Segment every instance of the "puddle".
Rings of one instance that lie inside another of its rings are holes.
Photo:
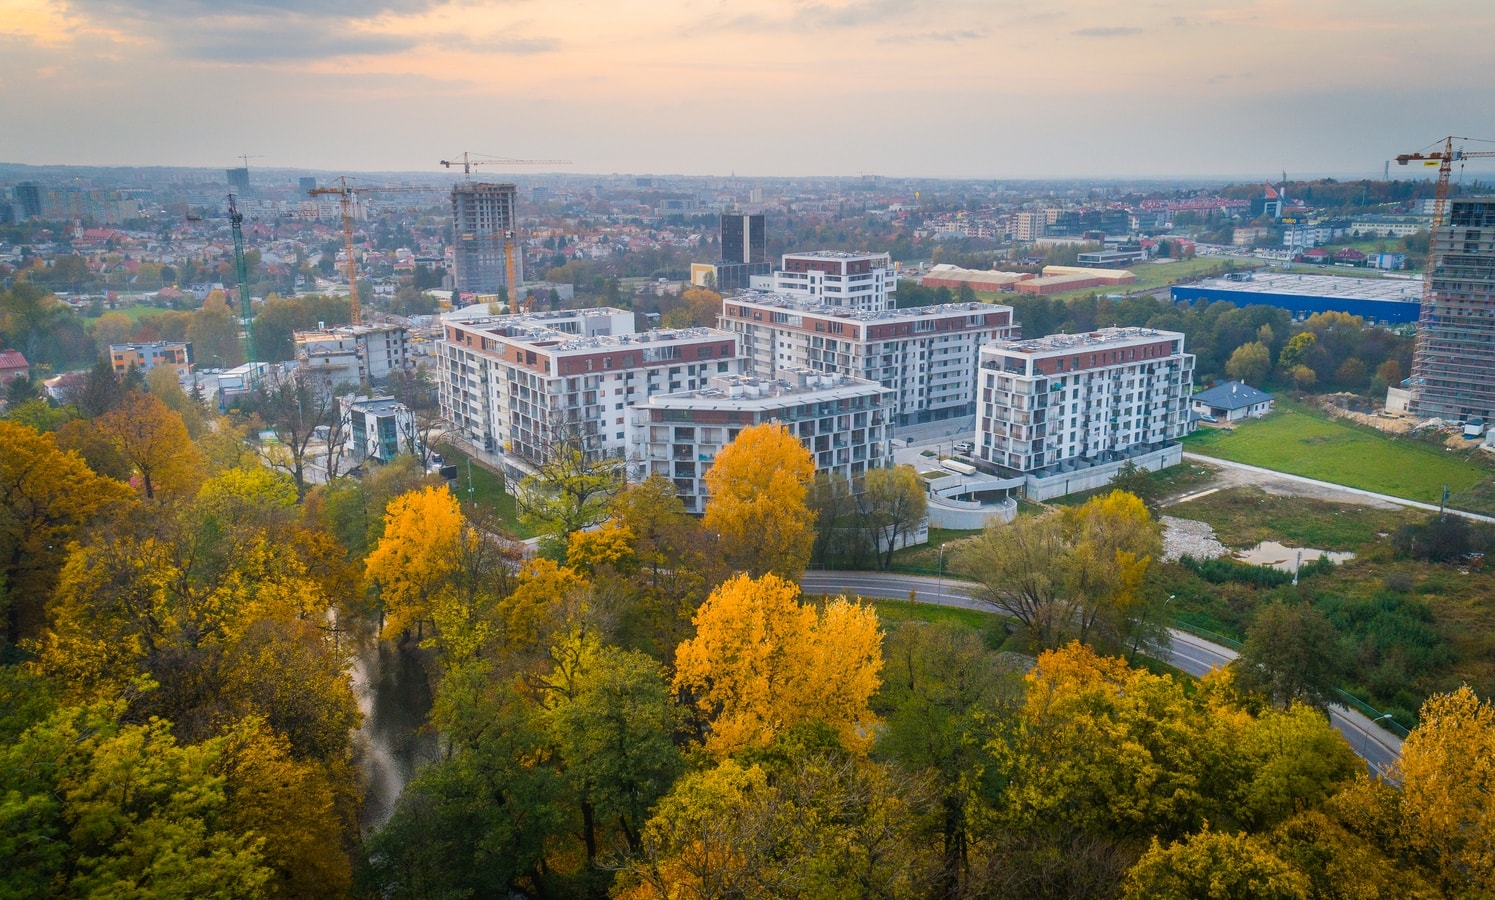
[[[1300,548],[1288,547],[1276,542],[1263,542],[1249,549],[1234,551],[1235,558],[1246,563],[1269,566],[1288,572],[1294,571],[1299,561],[1300,552],[1302,563],[1308,563],[1327,555],[1336,565],[1354,558],[1354,552],[1325,551],[1315,548]]]

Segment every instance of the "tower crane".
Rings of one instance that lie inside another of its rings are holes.
[[[354,204],[358,193],[416,192],[425,193],[436,192],[436,188],[425,186],[367,186],[357,187],[351,184],[346,176],[338,177],[336,186],[314,187],[307,192],[309,196],[323,196],[334,195],[339,197],[346,257],[346,275],[348,279],[351,307],[351,325],[361,324],[360,309],[357,287],[358,272],[354,249]]]
[[[250,364],[251,381],[257,381],[257,370],[253,364],[257,362],[253,337],[252,308],[248,285],[248,271],[242,226],[243,214],[238,210],[234,194],[228,193],[228,212],[234,246],[236,273],[238,284],[246,362]]]
[[[464,151],[459,159],[447,160],[440,160],[439,164],[448,169],[460,165],[464,172],[465,179],[470,181],[472,167],[486,165],[571,165],[571,161],[563,159],[518,159],[503,157],[493,157]],[[510,222],[516,227],[505,230],[502,235],[505,264],[505,284],[509,294],[510,310],[517,310],[519,303],[515,254],[517,243],[517,222]]]
[[[1455,149],[1454,142],[1473,140],[1465,137],[1446,136],[1441,151],[1400,154],[1394,157],[1399,166],[1405,166],[1415,161],[1427,167],[1438,166],[1432,221],[1430,228],[1428,257],[1425,269],[1423,296],[1419,313],[1417,349],[1414,355],[1412,379],[1414,384],[1427,375],[1422,370],[1425,364],[1423,351],[1435,308],[1436,293],[1434,288],[1435,268],[1433,261],[1438,245],[1439,233],[1446,211],[1451,172],[1453,163],[1476,158],[1495,158],[1495,151],[1466,151],[1462,147]]]

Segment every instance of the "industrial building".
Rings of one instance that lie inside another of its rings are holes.
[[[1495,422],[1495,199],[1450,199],[1446,222],[1437,229],[1430,252],[1431,290],[1421,312],[1410,386],[1410,411],[1415,415],[1463,422],[1476,418]]]
[[[871,381],[799,368],[785,368],[775,380],[743,375],[711,376],[700,389],[652,395],[631,410],[630,475],[638,480],[656,474],[671,479],[687,511],[703,512],[708,496],[704,479],[718,453],[734,441],[743,428],[771,422],[785,425],[812,455],[817,473],[836,473],[853,480],[871,469],[891,465],[891,428],[886,404],[892,392]]]
[[[897,276],[889,253],[857,253],[833,251],[813,251],[784,254],[781,259],[781,268],[771,275],[773,292],[803,298],[829,306],[872,312],[894,308]]]
[[[1334,311],[1361,317],[1367,321],[1395,324],[1416,322],[1422,291],[1422,282],[1408,279],[1374,278],[1246,272],[1189,285],[1177,285],[1171,288],[1171,297],[1175,302],[1228,301],[1242,307],[1250,305],[1267,305],[1287,310],[1296,318],[1305,318],[1315,313]]]
[[[451,199],[454,220],[453,281],[456,291],[477,294],[494,294],[504,286],[511,299],[517,298],[517,287],[524,282],[523,255],[519,244],[516,185],[507,183],[462,182],[452,188]]]
[[[1178,441],[1190,428],[1189,398],[1195,357],[1184,352],[1184,334],[1143,328],[1107,328],[1088,333],[989,343],[980,352],[977,438],[974,459],[1000,476],[1024,478],[1026,496],[1037,501],[1106,485],[1126,462],[1154,471],[1183,459]]]
[[[294,331],[297,364],[302,370],[327,378],[333,386],[383,383],[394,371],[408,371],[411,367],[409,333],[404,326],[389,324],[344,326],[318,331]]]
[[[993,292],[1011,289],[1016,282],[1034,278],[1033,274],[988,270],[973,270],[942,263],[933,265],[920,281],[922,286],[932,288],[945,287],[955,291],[967,285],[976,291]]]
[[[895,425],[902,426],[971,415],[975,410],[972,378],[980,346],[988,341],[1011,339],[1019,334],[1010,307],[983,303],[960,303],[873,312],[831,306],[803,296],[747,291],[724,299],[721,327],[741,337],[742,354],[749,360],[754,376],[775,380],[784,369],[799,368],[852,376],[881,384],[894,392],[889,407]]]
[[[740,374],[743,364],[735,335],[708,327],[636,333],[633,313],[611,307],[444,321],[444,337],[438,344],[438,387],[442,414],[465,439],[505,458],[506,475],[521,478],[563,439],[578,439],[589,454],[621,456],[626,453],[628,407],[645,402],[652,394],[699,389],[713,376]]]
[[[123,376],[133,367],[144,373],[158,367],[170,367],[181,379],[192,372],[191,343],[160,341],[144,343],[110,344],[109,356],[116,375]]]

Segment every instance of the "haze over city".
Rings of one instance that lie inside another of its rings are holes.
[[[242,152],[261,154],[261,166],[344,170],[424,170],[463,148],[522,157],[566,157],[576,172],[785,175],[872,173],[932,177],[1252,176],[1378,176],[1385,160],[1450,132],[1480,136],[1495,110],[1490,47],[1495,7],[1453,2],[1161,2],[1128,6],[1083,0],[1044,5],[976,0],[727,3],[719,2],[442,2],[438,0],[166,0],[0,0],[0,161],[43,164],[224,166]]]

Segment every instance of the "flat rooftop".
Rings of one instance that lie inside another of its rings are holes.
[[[1327,298],[1421,303],[1423,288],[1423,279],[1402,279],[1278,273],[1256,273],[1250,280],[1210,279],[1187,286],[1218,291],[1229,291],[1247,294],[1280,294]]]
[[[688,405],[694,408],[729,408],[736,409],[769,408],[782,406],[785,399],[796,401],[812,399],[817,396],[845,397],[849,395],[891,393],[891,389],[886,388],[875,382],[844,375],[824,373],[802,368],[785,369],[786,378],[770,379],[747,375],[722,375],[710,377],[707,388],[652,395],[648,400],[648,406]]]
[[[569,351],[591,349],[607,349],[625,346],[639,346],[644,347],[714,340],[736,341],[734,333],[707,327],[698,327],[674,329],[658,329],[642,332],[617,335],[599,335],[584,337],[555,329],[518,323],[477,323],[474,330],[487,332],[510,341],[549,351]]]
[[[828,305],[816,300],[797,295],[758,291],[745,291],[724,298],[729,302],[737,302],[788,310],[830,318],[862,322],[913,320],[932,316],[961,314],[980,311],[987,312],[1012,311],[1010,306],[977,302],[942,304],[893,310],[865,311],[847,307]]]
[[[985,346],[1007,352],[1030,354],[1054,352],[1069,352],[1082,348],[1122,345],[1132,343],[1150,343],[1158,340],[1181,339],[1185,336],[1181,333],[1138,327],[1105,328],[1090,332],[1075,334],[1056,334],[1038,338],[1013,341],[995,341]]]
[[[863,259],[886,259],[890,255],[886,252],[863,251],[859,252],[847,251],[815,250],[800,252],[787,252],[782,255],[786,258],[813,258],[842,260]]]

